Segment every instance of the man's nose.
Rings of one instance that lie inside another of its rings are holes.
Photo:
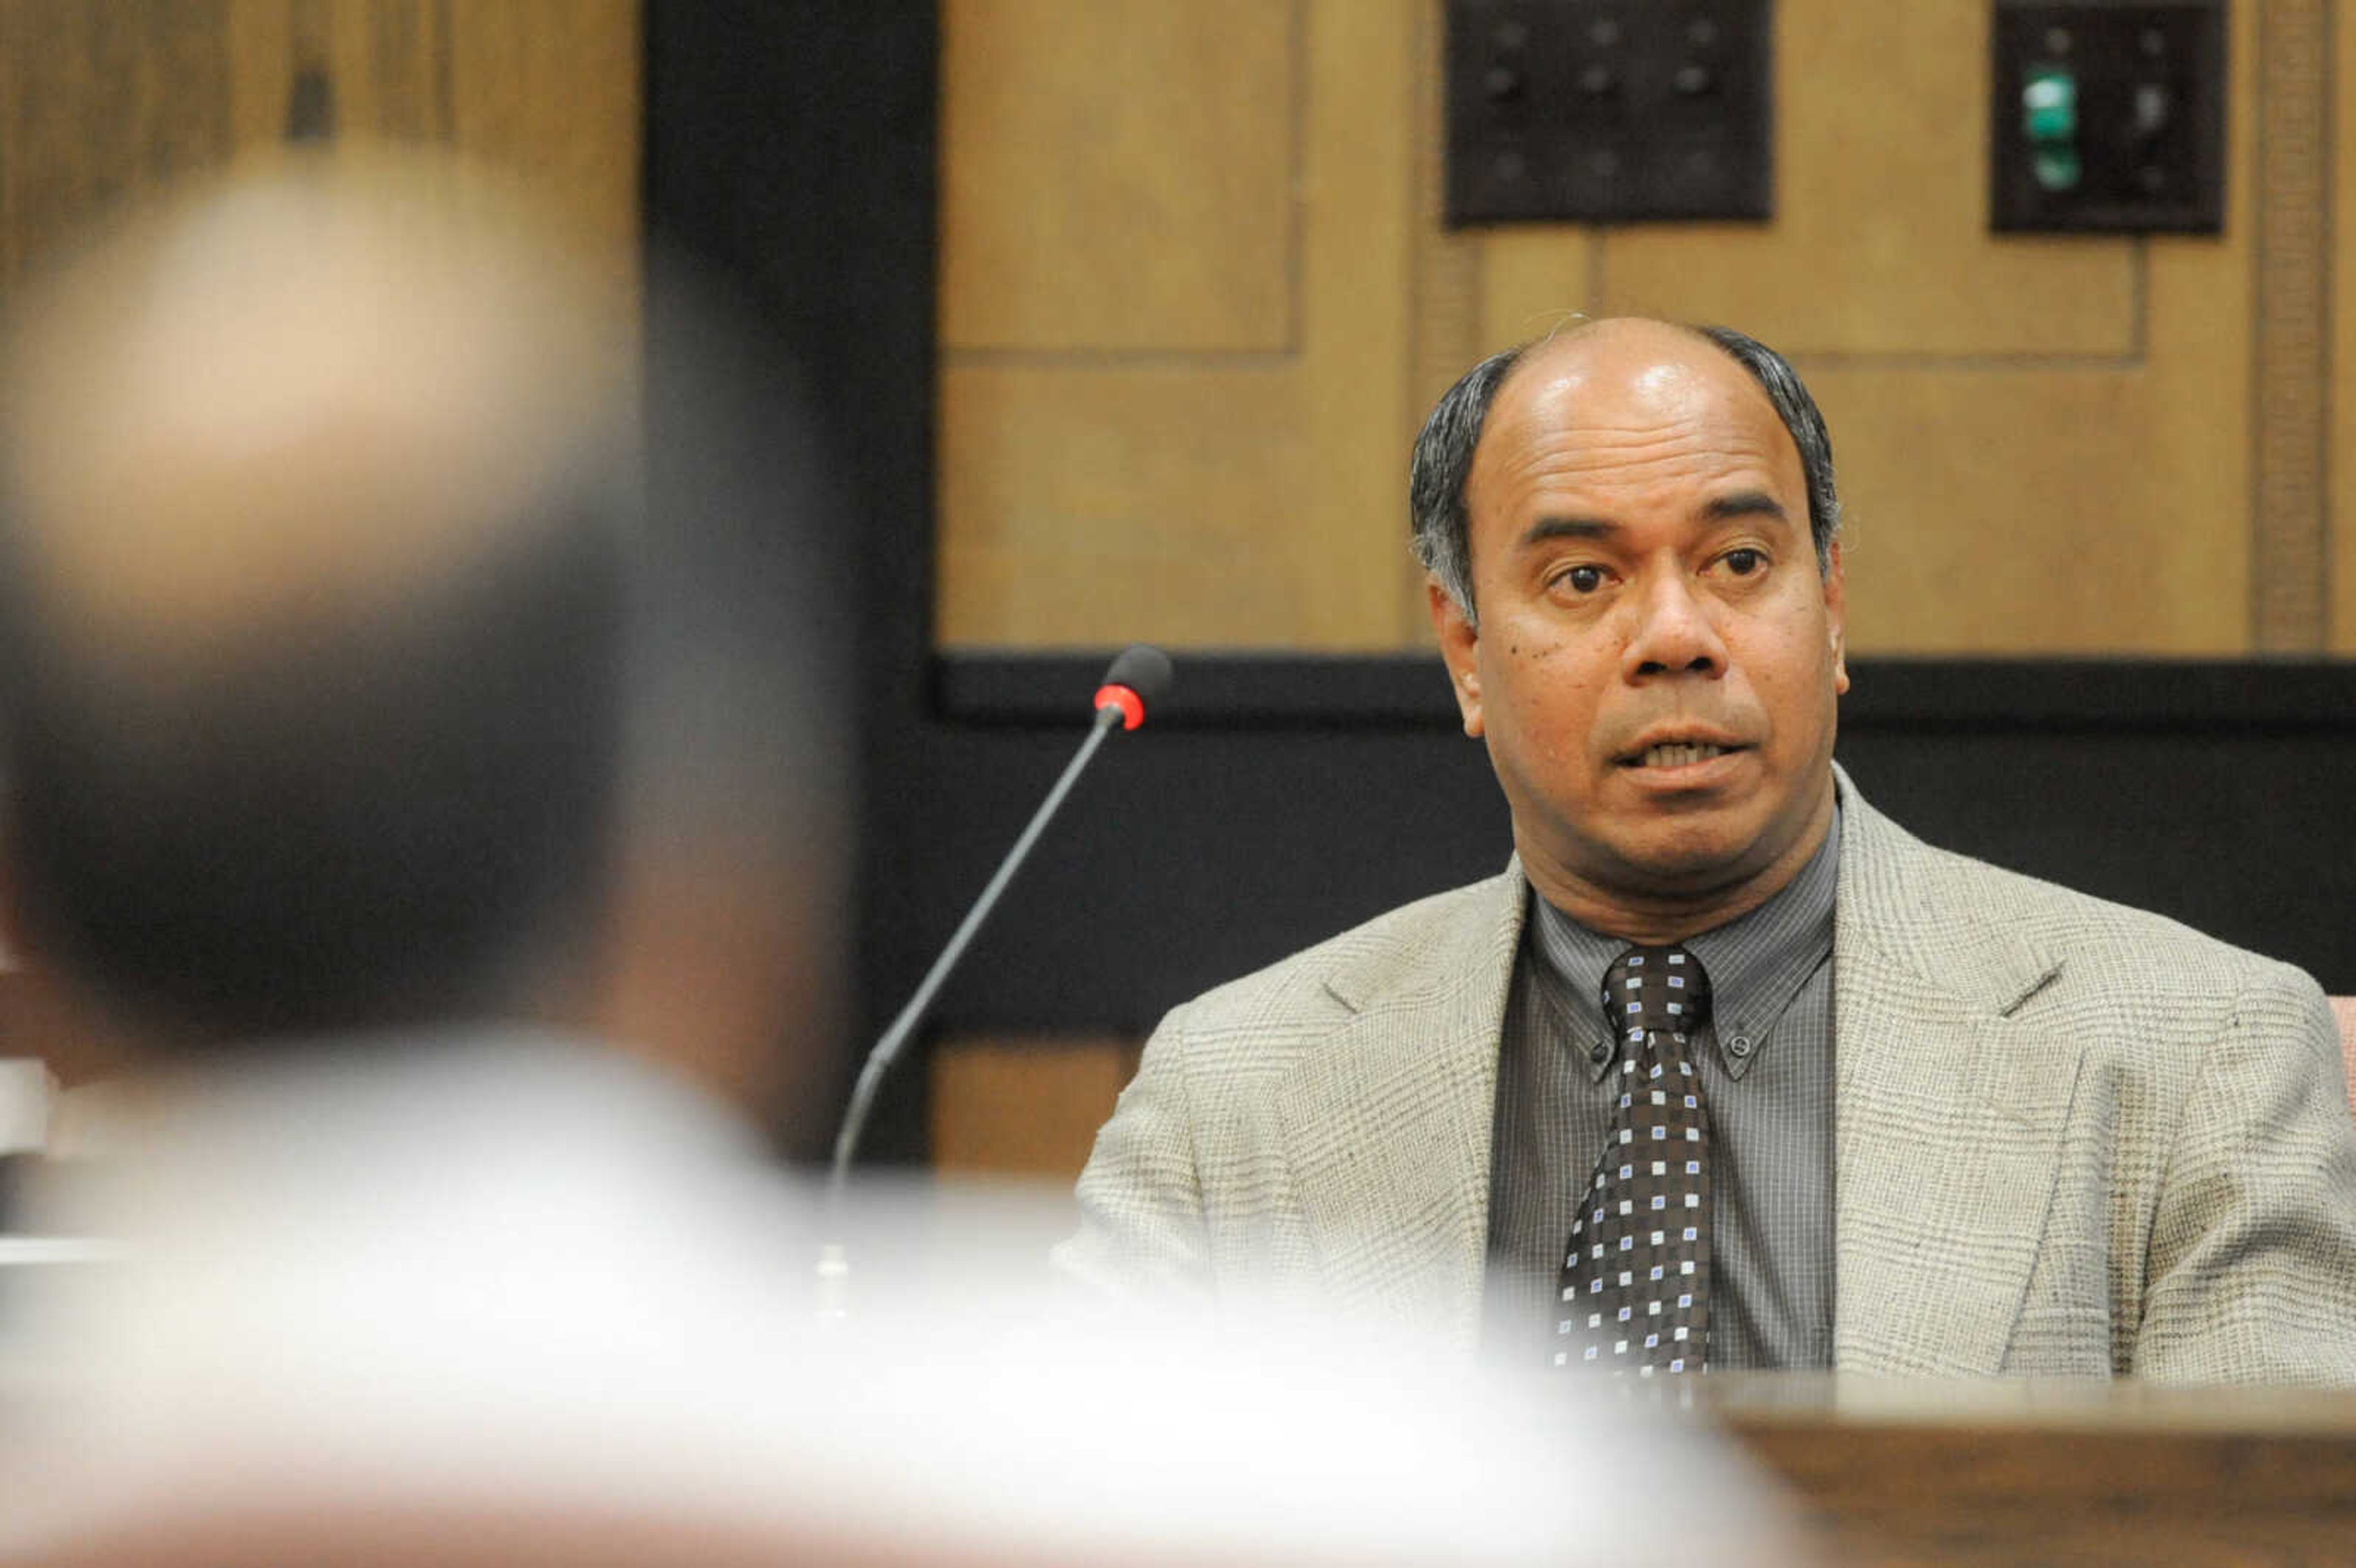
[[[1631,679],[1684,671],[1717,677],[1726,672],[1727,652],[1718,631],[1693,583],[1684,572],[1662,572],[1652,578],[1633,599],[1631,608],[1637,620],[1623,651],[1623,674]]]

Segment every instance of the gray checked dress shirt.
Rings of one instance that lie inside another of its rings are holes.
[[[1684,943],[1709,977],[1713,1010],[1696,1062],[1711,1125],[1713,1247],[1708,1365],[1721,1370],[1828,1368],[1832,1362],[1834,1294],[1832,951],[1840,824],[1837,812],[1826,839],[1791,883],[1753,912]],[[1629,944],[1580,927],[1534,892],[1502,1033],[1493,1147],[1483,1346],[1494,1358],[1537,1367],[1550,1362],[1562,1253],[1578,1202],[1610,1125],[1606,1076],[1614,1054],[1600,1001],[1603,973]]]

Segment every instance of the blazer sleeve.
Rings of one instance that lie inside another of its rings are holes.
[[[1120,1095],[1113,1115],[1100,1131],[1076,1189],[1082,1221],[1078,1232],[1054,1250],[1054,1266],[1066,1278],[1106,1294],[1143,1296],[1179,1306],[1208,1301],[1212,1285],[1207,1232],[1197,1167],[1186,1068],[1186,1008],[1169,1013],[1144,1048],[1138,1072]]]
[[[2158,1199],[2147,1258],[2145,1307],[2135,1342],[2134,1371],[2143,1377],[2179,1382],[2257,1381],[2356,1384],[2356,1133],[2337,1029],[2320,988],[2305,975],[2284,965],[2244,989],[2183,1112]]]

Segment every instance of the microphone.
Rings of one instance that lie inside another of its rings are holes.
[[[861,1070],[834,1146],[826,1192],[826,1236],[818,1267],[820,1317],[838,1319],[847,1315],[848,1259],[840,1236],[841,1201],[853,1156],[880,1084],[948,976],[1103,741],[1115,728],[1131,731],[1142,726],[1149,709],[1166,695],[1175,676],[1171,659],[1158,648],[1138,643],[1124,649],[1108,668],[1094,697],[1091,730],[913,994],[871,1051]]]
[[[1099,726],[1105,724],[1108,709],[1119,711],[1124,730],[1135,730],[1143,724],[1148,709],[1167,694],[1174,677],[1171,659],[1159,649],[1145,644],[1131,645],[1117,656],[1106,673],[1094,699]]]

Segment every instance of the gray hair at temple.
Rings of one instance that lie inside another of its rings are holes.
[[[1551,335],[1491,355],[1472,368],[1443,394],[1426,421],[1414,445],[1410,479],[1410,512],[1413,552],[1473,624],[1478,625],[1472,583],[1465,486],[1492,402],[1504,381],[1529,350],[1561,335]],[[1827,569],[1841,519],[1829,435],[1816,403],[1785,357],[1748,335],[1719,325],[1686,327],[1722,349],[1753,377],[1798,449],[1808,499],[1812,538],[1821,570]]]

